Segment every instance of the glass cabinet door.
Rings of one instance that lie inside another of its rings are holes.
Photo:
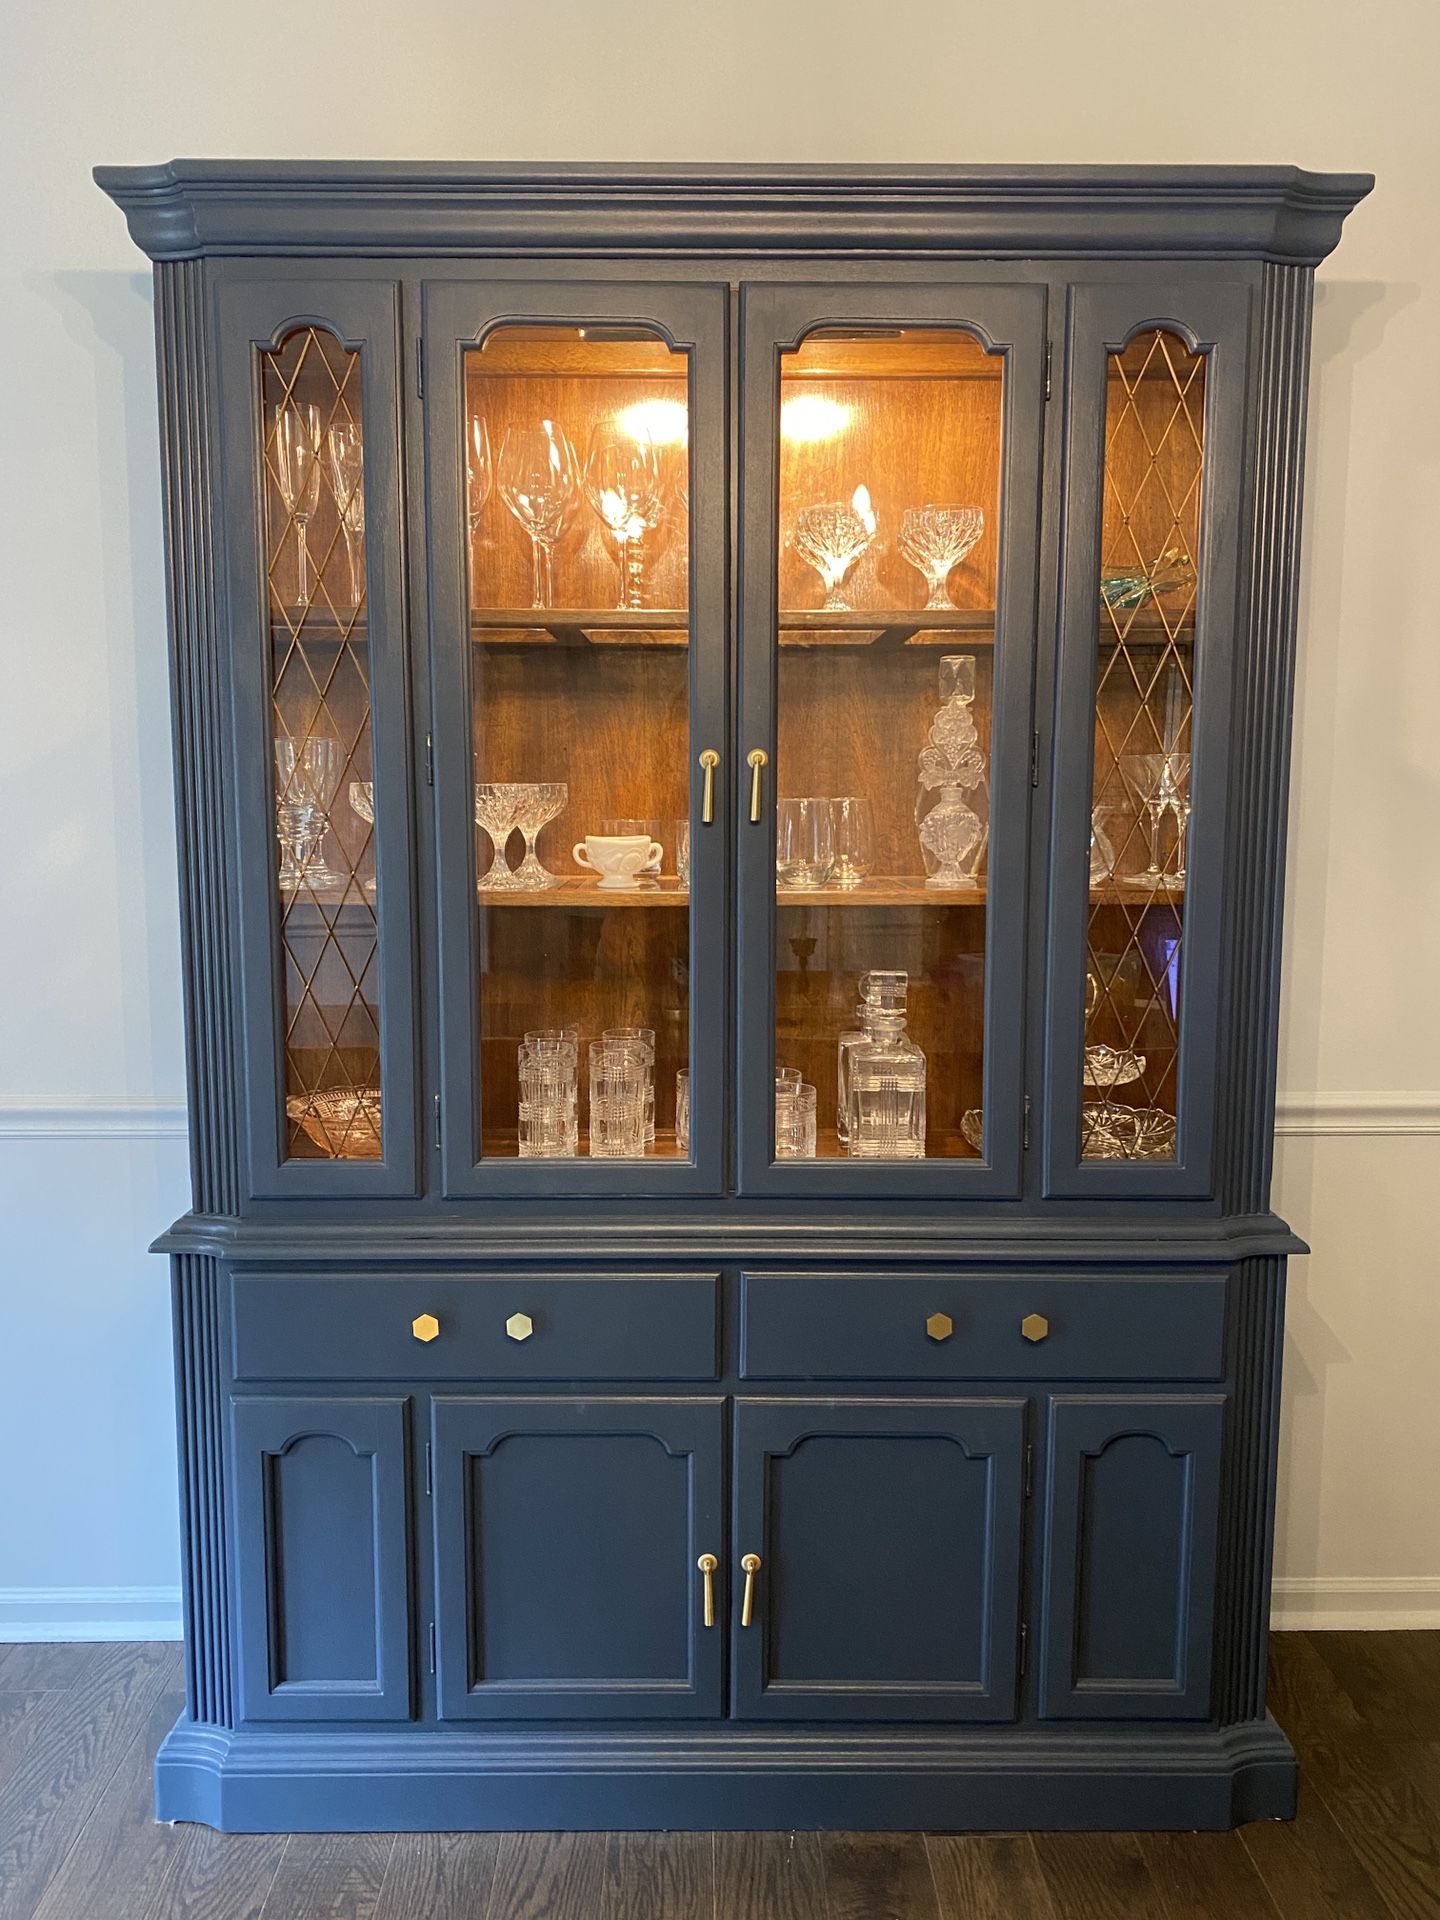
[[[1029,721],[1035,619],[1039,455],[1043,424],[1044,288],[952,285],[920,288],[750,288],[745,291],[742,807],[742,1165],[748,1190],[1014,1192],[1019,1179]]]
[[[444,1159],[446,1192],[628,1193],[719,1190],[724,1122],[725,796],[733,776],[725,751],[724,293],[715,288],[493,284],[427,286],[425,314],[437,803],[441,899]]]
[[[1213,1103],[1213,1032],[1192,1031],[1188,1008],[1213,1004],[1217,976],[1232,627],[1235,611],[1241,423],[1248,295],[1239,287],[1153,302],[1151,288],[1076,288],[1069,356],[1069,432],[1072,514],[1066,547],[1056,799],[1053,959],[1057,1016],[1047,1108],[1047,1172],[1052,1191],[1207,1191]]]
[[[258,1194],[382,1194],[414,1191],[414,1028],[403,614],[401,601],[396,289],[390,283],[255,284],[236,278],[218,288],[237,758],[234,803],[238,834],[252,1187]]]

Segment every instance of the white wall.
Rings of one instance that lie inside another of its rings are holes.
[[[1286,1616],[1420,1609],[1440,1624],[1439,1421],[1429,1370],[1440,1300],[1427,1241],[1430,1196],[1440,1188],[1440,1028],[1430,999],[1440,944],[1435,737],[1440,715],[1440,647],[1427,614],[1437,599],[1440,281],[1440,120],[1433,109],[1440,34],[1434,0],[1375,0],[1363,23],[1339,0],[1220,0],[1188,14],[1157,12],[1152,0],[1018,0],[989,11],[938,0],[636,4],[414,0],[406,6],[74,2],[9,10],[0,49],[0,138],[7,206],[0,232],[0,637],[0,818],[5,822],[0,977],[0,1633],[78,1622],[154,1623],[175,1583],[163,1266],[142,1247],[185,1203],[184,1152],[174,1126],[182,1079],[149,274],[88,168],[191,154],[971,161],[1289,161],[1379,174],[1319,288],[1282,1087],[1300,1136],[1284,1142],[1279,1202],[1318,1249],[1295,1269],[1279,1571]],[[1371,1095],[1403,1130],[1359,1137],[1322,1129],[1352,1126]]]

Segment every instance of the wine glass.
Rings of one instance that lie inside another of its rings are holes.
[[[578,499],[580,482],[575,452],[563,430],[553,421],[545,420],[534,428],[509,427],[503,438],[496,473],[501,496],[532,541],[532,606],[545,609],[553,605],[553,550],[572,517]]]
[[[346,877],[325,865],[322,848],[329,825],[328,810],[344,767],[345,751],[339,739],[326,733],[311,733],[300,740],[285,735],[275,740],[277,831],[282,850],[278,884],[285,889],[308,887],[313,890],[344,886]]]
[[[643,605],[644,563],[644,535],[658,524],[664,508],[664,477],[659,453],[650,441],[636,439],[599,426],[591,434],[584,475],[586,495],[613,546],[620,573],[618,608],[633,609]]]
[[[859,487],[850,502],[828,502],[804,508],[796,516],[793,544],[803,559],[820,573],[827,594],[823,604],[825,611],[850,611],[850,606],[842,590],[846,574],[874,540],[878,524],[867,489]]]
[[[474,795],[475,820],[491,840],[494,851],[492,866],[478,882],[478,891],[517,890],[523,885],[505,860],[505,847],[523,806],[527,789],[516,783],[481,782],[475,784]]]
[[[350,576],[352,604],[357,609],[361,603],[365,524],[363,477],[363,444],[358,424],[352,419],[330,425],[327,443],[332,483],[346,545]]]
[[[308,544],[308,522],[318,503],[321,472],[322,421],[319,408],[314,403],[280,402],[275,410],[274,471],[284,505],[294,523],[297,535],[297,601],[303,608],[310,600],[310,560]]]
[[[1155,887],[1179,887],[1185,884],[1186,835],[1191,811],[1188,797],[1190,766],[1190,754],[1171,751],[1124,756],[1120,762],[1121,773],[1136,801],[1143,807],[1149,828],[1150,864],[1144,872],[1126,876],[1130,882]],[[1175,837],[1172,849],[1173,870],[1167,872],[1160,864],[1159,836],[1162,822],[1168,812],[1175,819]]]
[[[539,832],[563,810],[568,800],[568,784],[559,782],[527,783],[518,789],[522,797],[517,823],[524,838],[526,851],[521,864],[512,874],[515,887],[530,890],[546,889],[559,884],[558,877],[545,868],[538,858],[536,844]]]
[[[945,590],[949,572],[962,562],[984,533],[984,512],[978,507],[929,504],[903,512],[898,544],[905,559],[925,576],[929,592],[925,610],[952,610],[952,604]]]
[[[490,440],[485,416],[477,414],[470,418],[466,449],[467,509],[469,536],[472,548],[477,535],[482,512],[493,490],[494,474]]]

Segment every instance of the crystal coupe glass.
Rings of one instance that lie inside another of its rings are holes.
[[[984,512],[979,507],[933,505],[929,504],[903,512],[898,544],[904,557],[925,576],[929,592],[925,610],[951,610],[952,604],[945,590],[949,572],[963,561],[984,533]]]
[[[505,858],[505,846],[519,819],[527,789],[518,783],[476,782],[474,800],[476,824],[482,828],[491,840],[494,851],[493,864],[477,884],[479,891],[521,890],[524,884],[510,868]]]
[[[577,459],[566,435],[555,422],[547,420],[532,428],[507,428],[498,459],[498,484],[505,503],[532,542],[532,604],[536,609],[553,606],[553,550],[572,518],[581,491]]]
[[[301,739],[282,737],[275,741],[277,832],[282,851],[278,882],[283,889],[309,888],[315,890],[344,886],[346,876],[331,869],[323,859],[323,844],[329,825],[328,811],[344,767],[345,751],[338,737],[314,732]]]
[[[513,871],[513,883],[517,889],[544,890],[560,884],[559,878],[543,866],[535,849],[539,832],[558,816],[568,802],[568,784],[560,782],[525,783],[517,788],[522,797],[516,823],[524,837],[526,851],[520,866]]]
[[[793,545],[802,558],[820,573],[826,592],[825,611],[851,611],[850,604],[842,592],[845,576],[874,540],[878,524],[867,490],[860,487],[850,503],[838,501],[805,507],[796,516]]]

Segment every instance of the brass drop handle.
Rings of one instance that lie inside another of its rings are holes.
[[[700,1556],[697,1562],[698,1570],[703,1574],[703,1618],[705,1628],[712,1628],[715,1623],[714,1596],[714,1575],[718,1568],[718,1560],[713,1554],[705,1553]]]
[[[768,763],[768,754],[764,749],[754,748],[747,754],[747,763],[752,771],[749,818],[752,823],[758,823],[762,816],[762,771]]]
[[[707,825],[714,823],[714,775],[720,761],[720,755],[715,749],[707,748],[699,754],[699,764],[704,773],[704,781],[701,814],[702,824]]]
[[[742,1557],[740,1564],[745,1576],[741,1613],[741,1626],[746,1629],[752,1624],[755,1577],[761,1568],[761,1557],[750,1552]]]

